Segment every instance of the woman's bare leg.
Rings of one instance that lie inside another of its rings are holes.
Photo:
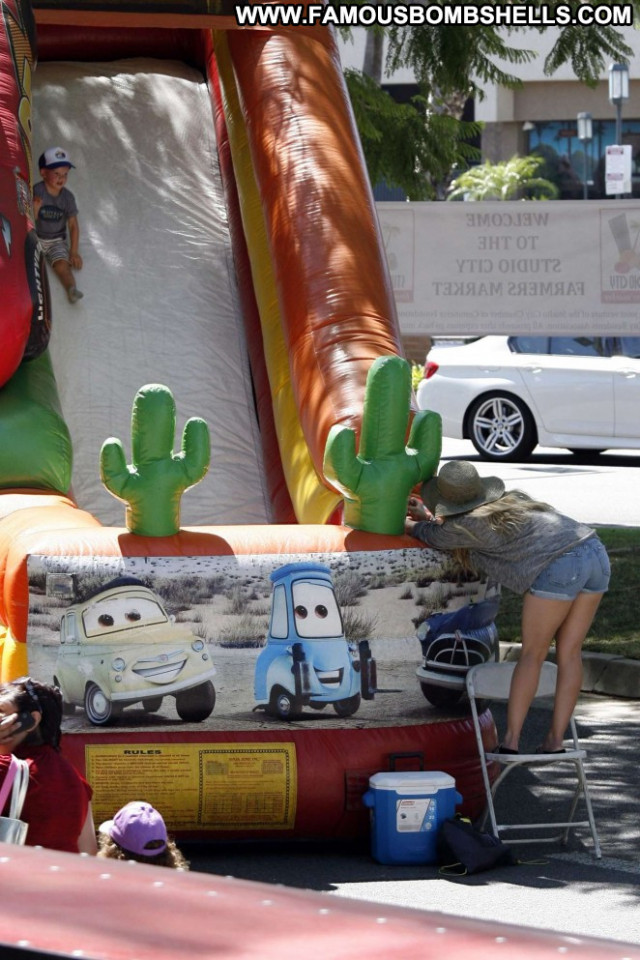
[[[543,744],[544,749],[551,752],[562,748],[564,736],[579,695],[582,683],[582,645],[592,623],[603,594],[594,594],[580,593],[573,602],[569,612],[556,634],[556,659],[558,670],[556,691],[551,726]]]
[[[522,651],[512,677],[507,713],[507,727],[502,746],[517,751],[522,727],[538,686],[541,668],[549,649],[552,640],[569,614],[574,601],[551,600],[526,593],[523,598],[522,617]]]

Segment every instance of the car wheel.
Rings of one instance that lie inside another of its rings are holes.
[[[143,698],[142,705],[146,712],[151,713],[157,712],[161,708],[164,697],[158,696],[150,698],[144,699]]]
[[[121,714],[121,707],[113,703],[95,683],[89,683],[85,692],[84,706],[85,712],[89,720],[93,725],[100,726],[108,725]]]
[[[298,699],[283,688],[284,687],[275,686],[272,691],[270,698],[268,712],[282,720],[293,720],[299,718],[302,712],[302,705]]]
[[[361,700],[360,694],[355,694],[354,696],[334,702],[333,707],[336,714],[340,717],[348,717],[356,713],[360,706]]]
[[[65,700],[62,691],[58,678],[54,674],[53,680],[53,684],[60,689],[62,697],[62,712],[64,716],[70,716],[74,715],[75,711],[75,705]]]
[[[176,694],[176,709],[179,716],[184,722],[201,722],[208,718],[214,709],[216,696],[214,687],[210,680],[194,688]]]
[[[505,394],[495,393],[479,398],[470,409],[468,419],[469,437],[482,459],[494,461],[509,461],[527,458],[537,444],[537,435],[534,420],[527,406],[518,398]]]
[[[440,708],[445,708],[455,706],[461,698],[463,693],[462,689],[458,690],[442,687],[438,685],[425,682],[421,682],[420,684],[423,695],[433,706]]]

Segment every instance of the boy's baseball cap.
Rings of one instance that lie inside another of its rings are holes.
[[[161,854],[167,849],[168,837],[166,827],[162,816],[153,806],[146,802],[134,801],[127,804],[118,811],[112,820],[102,823],[99,828],[100,832],[108,835],[120,846],[125,850],[140,856],[153,857]]]
[[[62,166],[67,166],[71,168],[75,168],[69,157],[68,153],[62,147],[50,147],[40,155],[38,163],[39,169],[45,168],[48,169],[55,169]]]

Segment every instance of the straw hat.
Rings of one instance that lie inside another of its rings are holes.
[[[437,476],[424,483],[422,487],[422,500],[434,516],[449,516],[467,512],[482,504],[498,500],[505,491],[505,485],[499,477],[481,478],[473,464],[466,461],[449,461],[442,466]]]

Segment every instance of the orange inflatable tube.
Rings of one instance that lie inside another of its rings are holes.
[[[228,33],[228,41],[244,113],[252,119],[247,129],[254,168],[260,192],[270,247],[275,264],[284,336],[287,347],[292,381],[303,432],[319,477],[329,428],[336,423],[358,428],[368,370],[376,357],[402,353],[396,311],[374,205],[332,33],[321,29],[301,35],[294,30],[272,33],[261,31]]]

